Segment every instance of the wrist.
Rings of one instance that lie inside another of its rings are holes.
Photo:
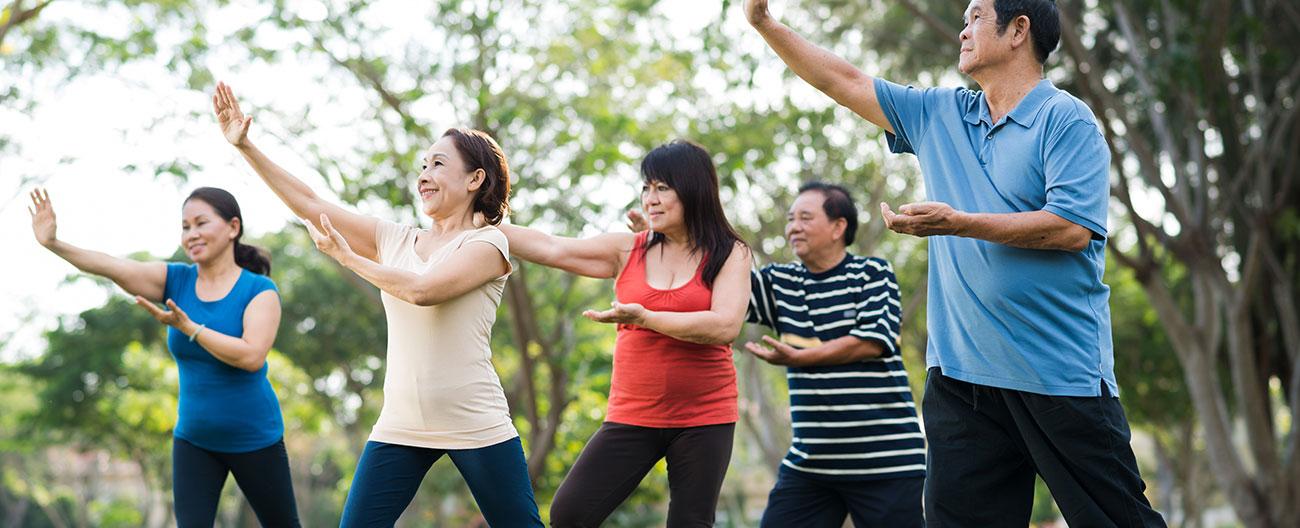
[[[974,238],[976,219],[974,214],[961,211],[954,211],[952,219],[953,231],[952,235],[963,237]]]

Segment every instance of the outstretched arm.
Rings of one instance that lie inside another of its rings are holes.
[[[873,78],[838,56],[811,43],[769,15],[767,0],[745,0],[745,13],[748,21],[795,74],[840,104],[887,131],[893,133],[893,129],[886,118],[876,95]]]
[[[57,239],[57,225],[55,213],[47,191],[42,188],[30,192],[32,204],[29,208],[32,218],[32,227],[36,240],[44,247],[84,272],[106,277],[131,294],[155,301],[161,301],[164,293],[167,269],[164,262],[142,262],[116,257],[100,252],[81,248]]]
[[[321,198],[303,182],[272,161],[246,137],[253,117],[244,115],[231,88],[223,83],[219,83],[213,98],[213,109],[224,136],[240,153],[246,161],[268,186],[299,218],[314,221],[323,213],[329,216],[357,254],[371,260],[377,260],[376,230],[378,222],[376,218],[356,213]]]
[[[559,269],[579,275],[597,278],[615,278],[621,269],[623,261],[635,242],[635,235],[631,233],[607,233],[584,239],[555,236],[530,228],[502,223],[499,228],[507,237],[512,255],[527,261]]]

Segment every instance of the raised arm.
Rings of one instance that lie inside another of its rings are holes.
[[[224,136],[239,152],[269,188],[300,218],[314,221],[323,213],[329,216],[357,254],[371,260],[377,260],[376,230],[378,222],[376,218],[359,214],[321,198],[303,182],[272,161],[246,137],[253,117],[244,115],[231,88],[223,83],[218,83],[213,99],[213,109]]]
[[[502,224],[498,226],[507,237],[512,255],[527,261],[559,269],[579,275],[597,278],[615,278],[622,268],[623,262],[635,243],[635,233],[607,233],[584,239],[555,236],[533,229],[515,225]]]
[[[603,311],[586,311],[583,315],[598,322],[633,324],[685,341],[704,344],[728,344],[737,338],[743,324],[750,297],[750,283],[749,270],[752,264],[752,255],[750,250],[738,242],[713,283],[710,309],[705,311],[683,312],[656,311],[648,310],[637,304],[614,303],[611,309]]]
[[[894,132],[877,99],[873,78],[838,56],[811,43],[769,15],[767,0],[745,0],[745,13],[748,21],[795,74],[848,109],[889,132]]]
[[[57,239],[57,226],[55,213],[47,191],[42,188],[29,193],[33,204],[28,208],[32,218],[32,227],[36,240],[44,247],[82,271],[108,278],[130,294],[140,296],[153,301],[162,301],[166,280],[166,264],[162,262],[142,262],[116,257],[100,252],[81,248]]]

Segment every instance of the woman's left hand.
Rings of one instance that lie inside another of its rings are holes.
[[[594,321],[603,323],[626,324],[641,326],[643,325],[647,311],[642,305],[634,303],[629,303],[625,304],[616,301],[611,303],[611,308],[603,311],[588,310],[583,312],[583,315]]]
[[[323,231],[319,229],[310,221],[303,222],[318,249],[335,260],[346,266],[348,257],[354,254],[348,243],[341,233],[331,224],[327,215],[323,213],[320,216],[320,221]]]
[[[198,327],[187,315],[184,311],[179,308],[170,298],[165,301],[168,310],[161,309],[148,300],[138,295],[134,297],[136,304],[148,311],[155,319],[162,323],[172,327],[189,336]]]

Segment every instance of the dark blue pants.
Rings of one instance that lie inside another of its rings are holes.
[[[812,528],[841,528],[847,516],[851,518],[855,527],[921,528],[924,524],[922,506],[923,477],[915,477],[854,481],[834,481],[806,477],[796,474],[791,470],[781,469],[777,482],[770,494],[760,525],[764,528],[801,527]]]
[[[1041,475],[1069,526],[1106,527],[1166,526],[1162,517],[1152,508],[1142,492],[1146,489],[1130,446],[1130,431],[1118,399],[1111,396],[1103,382],[1100,397],[1050,396],[973,384],[944,376],[937,367],[929,370],[922,407],[929,449],[925,498],[927,527],[1025,527],[1031,518],[1035,475]]]
[[[413,499],[425,474],[444,454],[448,455],[465,480],[477,504],[489,525],[497,528],[542,527],[529,477],[520,439],[516,437],[501,443],[477,449],[447,450],[416,447],[368,441],[360,458],[342,514],[341,527],[391,527]]]
[[[176,520],[179,528],[210,528],[214,525],[219,498],[228,474],[232,474],[263,527],[299,527],[299,522],[286,450],[283,440],[265,448],[245,453],[223,453],[206,450],[179,438],[174,438],[173,451],[173,489]]]

